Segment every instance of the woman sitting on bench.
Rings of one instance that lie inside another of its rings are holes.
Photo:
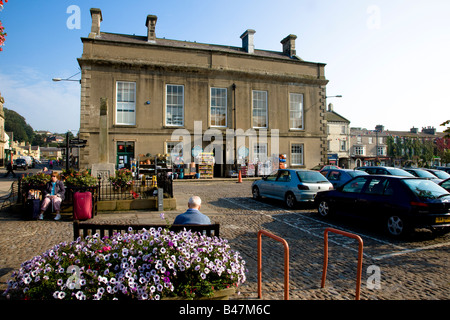
[[[58,179],[58,173],[52,171],[51,177],[51,181],[47,183],[46,187],[43,194],[44,198],[41,207],[41,211],[39,217],[40,220],[43,220],[43,216],[50,203],[52,202],[53,208],[56,212],[55,220],[60,220],[61,217],[60,212],[60,207],[61,203],[64,199],[65,189],[63,182]]]

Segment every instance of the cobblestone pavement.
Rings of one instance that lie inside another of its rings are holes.
[[[199,195],[203,202],[202,211],[211,217],[213,221],[221,224],[220,236],[229,240],[233,248],[241,253],[246,261],[248,269],[247,281],[232,299],[257,299],[257,232],[262,229],[281,237],[288,242],[290,253],[290,300],[351,300],[355,298],[358,245],[355,240],[329,233],[329,263],[325,288],[320,288],[323,262],[323,233],[327,226],[359,234],[364,242],[364,251],[361,288],[361,300],[446,300],[450,298],[450,279],[448,271],[450,259],[450,233],[436,238],[424,229],[403,240],[392,240],[373,226],[342,220],[321,220],[312,206],[301,206],[294,210],[288,210],[279,202],[266,199],[259,201],[251,199],[251,181],[245,180],[241,183],[231,180],[225,181],[207,180],[203,181],[174,181],[174,191],[178,206],[176,212],[165,212],[170,220],[184,210],[189,196]],[[25,221],[17,214],[0,212],[0,290],[4,289],[12,271],[20,266],[21,262],[27,260],[60,242],[73,240],[71,220],[54,222],[50,219],[42,221]],[[279,300],[284,298],[283,271],[283,246],[278,242],[263,236],[262,255],[263,259],[262,286],[263,299]],[[159,218],[159,212],[149,212],[143,220],[141,212],[100,214],[95,220],[134,223]]]

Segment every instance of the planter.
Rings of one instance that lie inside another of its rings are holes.
[[[229,297],[235,294],[236,292],[235,288],[226,288],[228,289],[216,290],[215,289],[213,296],[211,297],[203,297],[192,299],[195,300],[229,300]],[[168,298],[164,298],[161,300],[191,300],[183,297],[166,297]]]

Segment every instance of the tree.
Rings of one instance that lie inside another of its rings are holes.
[[[446,133],[445,138],[450,138],[450,127],[448,127],[442,132]],[[446,121],[439,126],[445,126],[449,124],[450,124],[450,120],[448,120]]]
[[[14,140],[21,142],[23,141],[31,143],[33,140],[35,134],[33,128],[26,122],[24,117],[12,110],[4,108],[5,120],[5,132],[13,132],[14,136]]]

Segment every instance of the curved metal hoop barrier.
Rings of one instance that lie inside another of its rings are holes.
[[[328,262],[328,233],[330,232],[342,235],[347,237],[352,238],[357,240],[359,244],[358,251],[358,264],[357,268],[356,289],[355,300],[359,300],[360,298],[361,277],[362,271],[363,246],[363,240],[357,235],[343,231],[332,228],[326,228],[324,232],[324,260],[322,278],[321,284],[321,288],[324,288],[326,278]]]
[[[258,268],[257,272],[258,280],[258,298],[262,299],[262,235],[267,236],[272,239],[282,243],[284,247],[284,299],[289,301],[289,247],[287,242],[283,239],[264,230],[260,230],[258,233]]]

